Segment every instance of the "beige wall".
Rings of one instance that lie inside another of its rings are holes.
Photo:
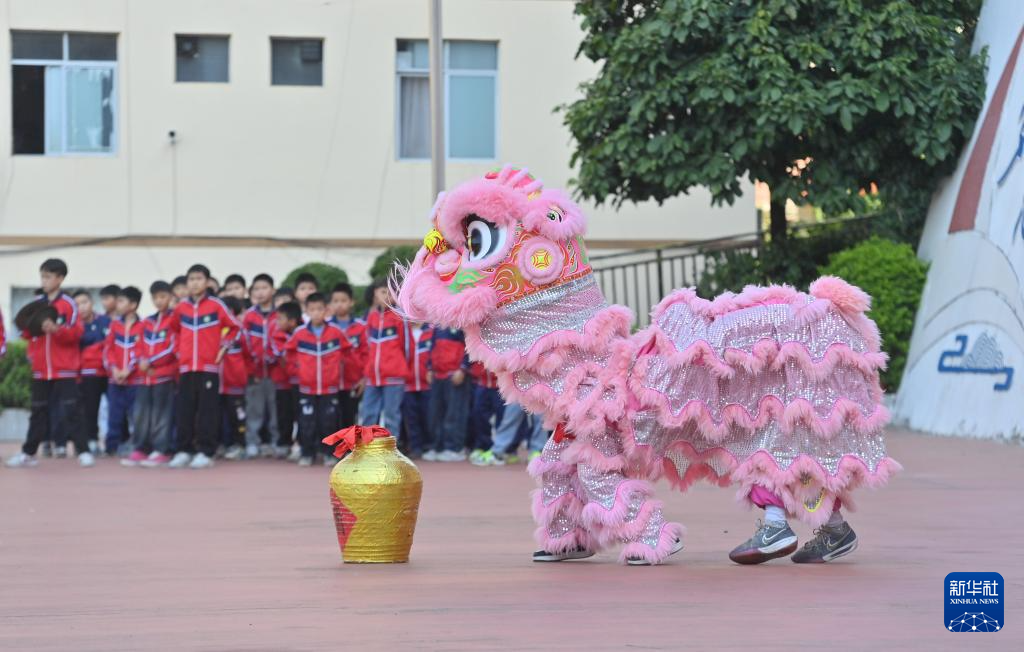
[[[0,0],[0,52],[10,56],[10,28],[118,32],[118,151],[113,157],[10,156],[10,65],[0,65],[0,197],[0,245],[22,244],[25,236],[106,236],[172,233],[172,163],[177,155],[177,234],[333,238],[359,248],[373,240],[418,239],[426,230],[426,214],[431,204],[428,162],[395,160],[395,40],[428,36],[427,0],[145,0]],[[565,185],[571,176],[569,135],[551,108],[575,97],[577,84],[594,72],[589,62],[573,59],[581,36],[569,2],[564,0],[445,0],[445,38],[499,41],[498,102],[498,156],[494,162],[448,164],[449,185],[505,161],[527,165],[549,186]],[[664,204],[591,211],[590,238],[594,245],[628,245],[628,241],[677,241],[753,231],[753,192],[731,207],[712,208],[705,190]],[[230,82],[226,84],[174,83],[174,33],[230,34]],[[324,37],[324,83],[323,87],[270,86],[270,35]],[[0,295],[5,302],[14,258],[0,255]],[[173,154],[166,134],[171,128],[179,135]],[[148,281],[159,268],[133,269]],[[206,253],[216,269],[219,250]],[[103,282],[117,275],[105,270]]]

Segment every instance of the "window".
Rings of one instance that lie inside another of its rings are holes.
[[[298,85],[319,86],[323,85],[322,77],[323,39],[299,39],[271,38],[272,70],[272,85]]]
[[[444,45],[444,85],[446,113],[445,132],[447,159],[495,159],[497,146],[497,43],[478,41],[446,41]],[[398,40],[396,55],[397,85],[397,147],[399,159],[430,158],[429,54],[427,40]]]
[[[229,57],[228,36],[219,36],[175,35],[176,63],[176,82],[229,82]]]
[[[12,31],[12,153],[17,154],[48,154],[113,153],[116,148],[116,102],[117,36],[111,34]]]

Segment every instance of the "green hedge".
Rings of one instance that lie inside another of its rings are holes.
[[[348,282],[348,275],[342,268],[322,262],[310,262],[294,269],[289,273],[282,283],[282,287],[290,287],[294,290],[297,277],[303,273],[310,273],[317,279],[320,291],[328,294],[337,283]]]
[[[878,324],[882,337],[882,348],[890,357],[888,369],[882,373],[882,385],[891,392],[898,388],[904,370],[916,313],[926,279],[927,265],[916,257],[914,250],[907,244],[894,242],[875,236],[855,246],[836,253],[830,257],[829,263],[821,268],[820,273],[838,276],[862,289],[872,297],[872,307],[868,314]]]
[[[26,343],[21,341],[8,342],[7,354],[0,360],[0,410],[7,408],[28,408],[30,404],[30,392],[31,368],[26,356]]]

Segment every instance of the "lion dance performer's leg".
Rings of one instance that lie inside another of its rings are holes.
[[[581,517],[585,502],[585,496],[579,483],[576,464],[563,462],[562,456],[573,441],[569,440],[557,441],[553,438],[548,440],[540,456],[529,464],[529,473],[539,482],[540,488],[533,493],[533,515],[538,527],[534,536],[540,548],[534,559],[538,561],[555,561],[592,555],[598,546],[597,538],[582,525]]]

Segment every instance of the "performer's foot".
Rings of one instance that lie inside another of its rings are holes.
[[[762,523],[759,519],[757,531],[751,538],[731,551],[728,558],[739,564],[758,564],[793,553],[797,547],[797,536],[787,523],[778,524],[772,522]]]
[[[637,566],[647,566],[652,565],[651,562],[641,557],[631,557],[626,560],[626,565]],[[674,544],[668,555],[669,556],[673,555],[682,550],[683,550],[684,546],[682,539],[676,539]]]
[[[575,548],[561,552],[549,552],[542,550],[534,552],[532,558],[534,562],[558,562],[568,560],[575,560],[588,558],[594,555],[594,551],[581,548]]]
[[[823,526],[815,531],[815,538],[805,544],[803,548],[792,557],[793,563],[823,563],[831,561],[852,553],[857,548],[858,542],[857,536],[848,523],[844,522],[836,527]]]

